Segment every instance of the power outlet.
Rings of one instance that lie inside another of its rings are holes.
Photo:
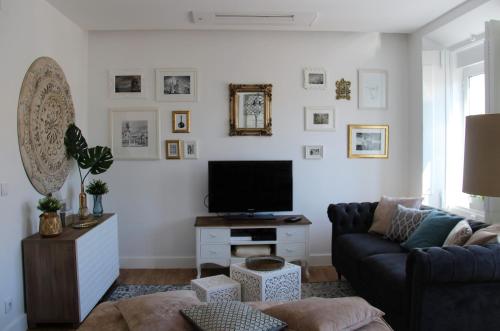
[[[13,307],[13,299],[11,298],[9,298],[4,300],[4,313],[6,314],[10,313]]]

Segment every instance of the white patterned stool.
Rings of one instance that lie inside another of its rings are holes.
[[[237,301],[241,301],[241,296],[240,283],[239,283],[224,275],[215,276],[191,280],[191,284],[192,290],[194,290],[199,300],[203,302],[216,302]]]
[[[238,281],[241,285],[242,301],[292,301],[301,299],[301,267],[287,262],[282,269],[271,271],[256,271],[247,269],[245,263],[239,263],[230,265],[230,275],[232,279]]]

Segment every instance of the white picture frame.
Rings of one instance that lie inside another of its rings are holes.
[[[388,73],[386,70],[376,69],[358,69],[358,108],[368,110],[386,110],[388,107]]]
[[[336,127],[336,113],[334,108],[330,106],[325,107],[305,107],[305,131],[335,131]]]
[[[304,148],[304,157],[305,159],[309,159],[316,160],[323,159],[323,145],[305,145]]]
[[[160,159],[160,126],[159,109],[155,107],[131,107],[127,108],[110,108],[109,112],[110,134],[110,146],[115,160],[156,160]]]
[[[197,83],[198,75],[197,70],[193,68],[161,68],[156,70],[156,100],[160,102],[197,102],[197,89],[198,81]]]
[[[183,143],[184,159],[198,159],[199,157],[199,146],[198,141],[194,140],[189,140],[191,141],[184,141]]]
[[[108,71],[108,84],[109,96],[114,99],[131,98],[146,98],[146,95],[148,87],[145,70],[141,69],[112,69]]]
[[[327,74],[325,69],[321,68],[306,68],[303,70],[304,88],[310,90],[323,90],[327,89],[328,83],[328,79]]]

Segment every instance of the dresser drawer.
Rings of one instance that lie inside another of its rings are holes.
[[[218,245],[212,244],[210,245],[201,245],[200,250],[201,248],[200,255],[202,258],[219,259],[225,259],[230,258],[230,245]]]
[[[302,244],[279,244],[277,248],[277,254],[278,256],[287,257],[304,257],[306,252],[306,248],[304,243],[300,243]]]
[[[306,228],[302,226],[288,226],[286,227],[282,227],[278,228],[278,242],[283,243],[305,243],[306,241]]]
[[[201,242],[202,244],[211,243],[229,243],[230,239],[230,230],[228,229],[222,229],[215,228],[211,229],[201,229]]]

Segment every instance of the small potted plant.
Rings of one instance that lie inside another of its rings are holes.
[[[101,180],[97,179],[95,179],[90,182],[86,189],[86,193],[93,195],[94,199],[93,212],[94,217],[98,217],[102,216],[103,212],[102,199],[102,195],[103,195],[109,192],[109,190],[107,184]]]
[[[50,196],[48,196],[43,198],[38,201],[38,209],[43,212],[40,216],[39,228],[39,232],[41,236],[46,237],[52,237],[57,236],[62,233],[62,223],[57,211],[61,209],[62,205],[58,200]]]

